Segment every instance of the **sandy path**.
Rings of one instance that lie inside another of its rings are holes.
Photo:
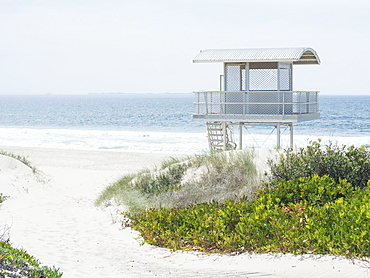
[[[46,265],[60,267],[64,273],[63,277],[238,277],[370,277],[368,269],[347,260],[327,256],[319,258],[314,256],[268,255],[251,255],[245,254],[237,256],[203,255],[193,253],[171,252],[167,250],[147,245],[140,245],[137,233],[128,229],[121,229],[119,225],[112,223],[111,210],[94,207],[93,202],[101,190],[125,174],[157,164],[169,155],[162,154],[112,152],[108,151],[82,151],[20,148],[14,147],[2,149],[10,150],[14,153],[26,156],[48,177],[49,181],[38,188],[31,188],[28,193],[22,193],[2,204],[0,210],[0,226],[11,225],[10,236],[15,246],[22,247],[42,261]]]

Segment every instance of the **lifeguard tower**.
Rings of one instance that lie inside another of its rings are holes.
[[[220,91],[203,91],[195,92],[195,112],[193,116],[193,120],[206,122],[210,150],[225,150],[238,147],[231,138],[229,130],[231,126],[239,126],[239,148],[242,148],[243,126],[270,126],[276,129],[277,137],[277,148],[280,148],[281,126],[290,126],[290,146],[293,147],[293,123],[320,119],[318,95],[318,91],[293,91],[293,65],[310,64],[320,64],[319,57],[312,48],[267,48],[265,49],[211,49],[202,51],[194,58],[193,63],[210,62],[223,62],[224,73],[220,77]]]

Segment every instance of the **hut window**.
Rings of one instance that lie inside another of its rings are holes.
[[[245,64],[235,64],[231,63],[229,64],[225,64],[225,79],[226,81],[225,86],[225,90],[228,91],[238,91],[245,90],[246,86],[245,81]]]
[[[279,90],[284,91],[288,91],[292,90],[291,73],[291,64],[287,63],[280,63],[279,80]]]
[[[273,91],[278,90],[278,62],[271,62],[255,63],[251,62],[249,66],[249,90],[254,91]]]

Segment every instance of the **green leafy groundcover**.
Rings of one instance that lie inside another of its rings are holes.
[[[370,238],[369,234],[370,220],[370,181],[362,188],[352,185],[345,180],[340,180],[336,182],[331,177],[315,175],[288,181],[280,181],[275,187],[263,189],[254,201],[244,201],[219,203],[201,204],[174,209],[152,209],[140,215],[132,216],[131,227],[139,231],[147,243],[173,249],[196,250],[215,252],[229,252],[234,253],[250,251],[259,252],[278,252],[299,254],[304,253],[343,255],[349,257],[370,257]]]
[[[0,277],[20,277],[43,278],[57,278],[62,277],[62,273],[58,269],[45,267],[40,267],[38,260],[33,257],[23,250],[16,249],[12,247],[8,242],[0,241]]]

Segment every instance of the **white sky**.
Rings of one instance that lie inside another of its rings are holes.
[[[292,0],[95,0],[0,0],[0,94],[75,94],[120,92],[131,93],[184,93],[196,90],[217,90],[222,67],[221,63],[193,64],[192,60],[200,50],[212,48],[295,47],[305,46],[315,48],[321,60],[321,65],[303,65],[294,67],[294,90],[319,90],[323,94],[370,94],[370,35],[370,0],[312,0],[308,1]]]

